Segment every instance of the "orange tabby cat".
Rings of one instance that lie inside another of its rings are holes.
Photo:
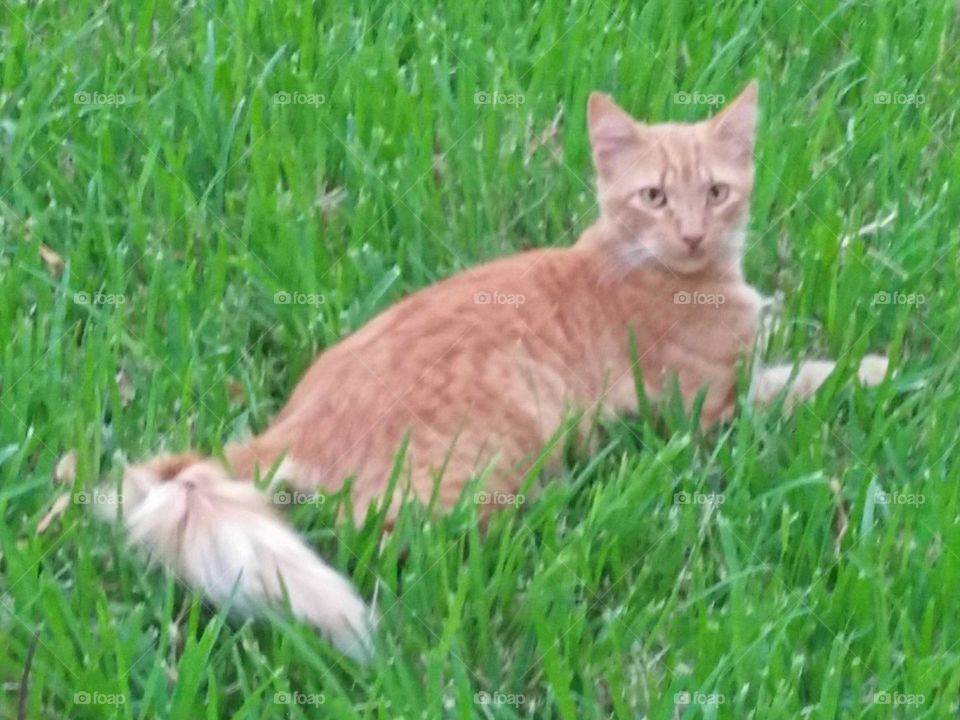
[[[691,124],[646,125],[635,121],[603,94],[591,95],[587,121],[598,178],[600,216],[572,248],[535,250],[472,268],[405,298],[317,358],[279,414],[260,436],[225,448],[227,465],[193,454],[159,457],[128,469],[123,482],[125,521],[135,540],[149,546],[183,578],[219,602],[231,597],[250,604],[288,597],[292,610],[328,634],[339,648],[358,658],[368,653],[372,615],[346,580],[326,565],[280,519],[250,479],[280,462],[278,475],[299,491],[336,490],[347,476],[354,476],[352,504],[359,519],[386,489],[397,449],[410,433],[401,490],[427,503],[435,490],[442,506],[454,504],[469,480],[481,472],[490,497],[517,492],[523,474],[570,411],[637,412],[629,339],[632,328],[648,397],[655,401],[673,374],[688,405],[701,387],[707,388],[701,419],[707,425],[729,416],[735,406],[735,362],[752,350],[762,298],[742,278],[741,258],[754,175],[753,153],[758,91],[753,82],[712,120]],[[828,376],[834,364],[821,361],[762,370],[754,386],[754,399],[765,402],[787,389],[788,401],[812,393]],[[864,382],[878,382],[886,371],[885,359],[869,357],[860,368]]]

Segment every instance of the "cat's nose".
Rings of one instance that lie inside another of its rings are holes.
[[[691,252],[695,251],[699,245],[703,242],[705,236],[701,234],[699,235],[686,235],[682,237],[683,241],[689,248]]]

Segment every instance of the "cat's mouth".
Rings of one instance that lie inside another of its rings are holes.
[[[709,251],[701,246],[696,248],[684,248],[683,251],[671,252],[668,257],[663,258],[661,262],[674,272],[685,274],[690,274],[698,271],[708,264],[711,259],[712,255]]]
[[[699,271],[709,264],[714,255],[713,248],[700,245],[694,248],[685,247],[681,250],[663,242],[658,242],[649,238],[638,238],[636,243],[620,257],[620,261],[629,269],[651,263],[659,265],[671,272],[681,274],[691,274]]]

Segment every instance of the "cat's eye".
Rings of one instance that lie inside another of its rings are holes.
[[[654,208],[659,208],[666,204],[666,194],[660,187],[646,187],[639,190],[638,194],[644,205]]]
[[[718,205],[724,202],[728,198],[730,189],[728,184],[723,183],[716,183],[711,185],[708,191],[708,202],[712,205]]]

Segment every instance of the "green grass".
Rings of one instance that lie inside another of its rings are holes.
[[[960,685],[960,556],[957,355],[960,327],[957,109],[960,105],[960,35],[951,0],[728,2],[717,8],[693,1],[582,3],[447,0],[440,9],[423,0],[260,4],[235,0],[189,3],[11,2],[0,5],[0,335],[0,717],[16,717],[24,668],[29,667],[24,718],[372,717],[938,718],[955,716]],[[377,523],[333,523],[339,499],[293,513],[313,544],[376,602],[383,615],[376,661],[365,669],[336,656],[311,630],[283,618],[245,623],[224,617],[126,548],[122,537],[77,500],[41,535],[35,526],[62,489],[50,479],[59,456],[78,450],[77,494],[117,478],[124,462],[165,448],[217,450],[228,437],[263,427],[316,353],[407,292],[484,259],[532,246],[569,244],[595,215],[583,106],[591,88],[610,90],[631,111],[654,120],[704,118],[710,108],[675,100],[676,92],[733,95],[753,76],[761,79],[763,111],[747,270],[756,287],[784,294],[783,321],[767,353],[779,359],[821,354],[843,358],[848,370],[793,416],[749,410],[705,439],[678,416],[659,426],[614,424],[602,454],[574,462],[541,496],[497,517],[481,536],[471,502],[434,521],[412,506],[382,541]],[[890,352],[898,375],[868,392],[849,383],[849,365],[866,351]],[[522,95],[522,104],[476,104],[477,92]],[[277,292],[315,294],[316,305],[278,304]],[[877,293],[914,293],[924,303],[879,303]],[[43,243],[64,260],[58,275],[40,255]],[[895,211],[897,218],[873,234],[857,231]],[[681,501],[713,493],[723,504]]]

